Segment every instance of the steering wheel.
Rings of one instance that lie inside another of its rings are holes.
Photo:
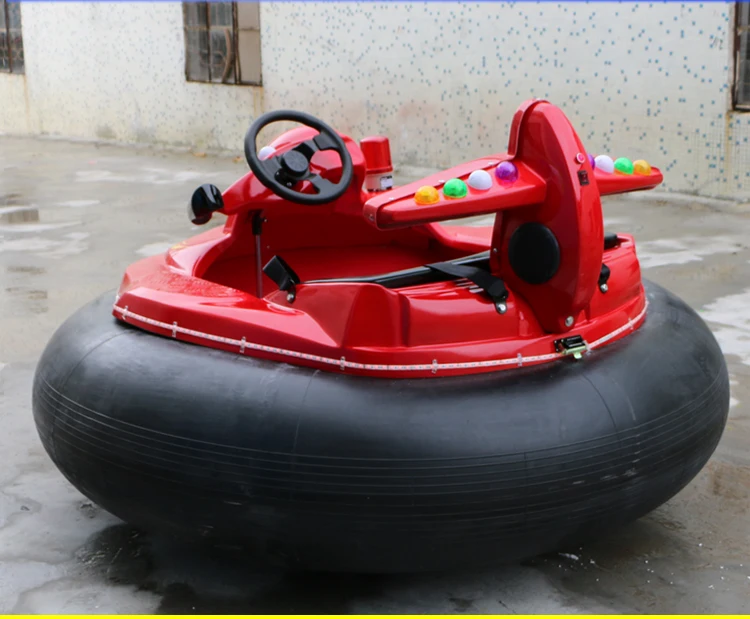
[[[246,158],[250,168],[262,184],[279,196],[292,202],[308,205],[319,205],[331,202],[342,196],[351,184],[353,177],[353,165],[351,157],[343,140],[333,129],[320,120],[308,114],[289,110],[280,110],[262,115],[251,125],[245,137],[244,146]],[[256,149],[257,136],[261,129],[270,124],[278,121],[294,121],[319,131],[318,135],[299,144],[285,153],[262,160],[258,156]],[[342,162],[342,175],[338,183],[334,183],[310,171],[310,162],[315,153],[323,150],[332,150],[339,154]],[[297,191],[292,188],[302,181],[309,181],[317,193],[313,194]]]

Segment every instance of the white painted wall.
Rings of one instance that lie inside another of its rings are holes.
[[[86,138],[114,139],[129,142],[157,142],[171,144],[209,146],[239,149],[248,123],[261,109],[262,90],[256,88],[190,83],[185,81],[181,3],[119,3],[22,3],[22,15],[29,117],[25,124],[18,122],[17,104],[0,112],[0,129],[9,132],[47,133]],[[0,93],[4,98],[9,86],[14,101],[20,99],[18,81],[20,76],[0,75]]]
[[[248,123],[261,111],[285,107],[307,110],[356,137],[379,132],[390,136],[396,163],[441,167],[505,148],[510,120],[518,104],[531,96],[544,97],[564,108],[591,152],[647,159],[665,171],[666,189],[750,199],[750,114],[728,113],[731,66],[731,4],[563,3],[262,3],[263,88],[185,82],[181,5],[176,3],[22,3],[26,77],[0,75],[0,131],[177,144],[230,149],[239,154]]]

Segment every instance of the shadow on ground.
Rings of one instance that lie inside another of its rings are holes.
[[[685,592],[679,583],[685,575],[669,571],[677,564],[691,564],[695,549],[686,546],[680,534],[682,527],[656,512],[648,517],[579,547],[531,559],[521,564],[467,573],[407,575],[357,575],[289,572],[254,563],[251,557],[239,549],[188,544],[122,524],[111,526],[92,537],[77,553],[78,560],[90,565],[90,577],[109,587],[123,586],[155,595],[161,600],[154,612],[160,614],[344,614],[360,612],[391,612],[395,607],[414,606],[416,612],[487,613],[488,594],[494,597],[495,612],[514,613],[519,602],[525,612],[529,607],[528,598],[539,595],[563,609],[575,612],[582,596],[588,599],[592,608],[615,611],[635,604],[641,612],[667,607],[679,607]],[[441,592],[441,597],[430,600],[431,592]]]
[[[354,601],[373,601],[381,596],[390,576],[291,573],[255,565],[241,550],[184,544],[161,536],[148,534],[127,524],[109,527],[92,538],[81,551],[84,556],[97,556],[99,568],[95,572],[110,585],[126,585],[154,593],[162,598],[156,614],[346,614]]]

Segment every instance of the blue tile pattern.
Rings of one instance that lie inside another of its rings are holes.
[[[270,3],[263,5],[265,100],[266,107],[302,107],[354,135],[381,132],[391,136],[395,162],[426,166],[445,166],[505,148],[510,121],[518,104],[530,97],[548,98],[567,113],[590,152],[647,159],[665,172],[665,189],[712,195],[750,195],[750,115],[730,112],[730,58],[733,41],[731,3],[607,3],[495,2],[470,4],[438,3]]]

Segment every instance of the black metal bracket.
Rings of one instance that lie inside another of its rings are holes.
[[[561,353],[566,356],[571,355],[577,360],[581,359],[584,352],[588,351],[588,345],[581,335],[575,335],[553,341],[556,352]]]
[[[258,211],[253,215],[252,222],[252,231],[253,235],[258,236],[262,235],[262,229],[263,225],[267,220],[263,216],[263,211]]]
[[[252,224],[252,231],[255,238],[255,250],[256,272],[256,295],[259,299],[263,297],[263,281],[262,277],[263,273],[261,266],[262,255],[261,253],[262,245],[261,240],[262,228],[266,220],[263,216],[263,211],[258,211],[253,215]]]
[[[606,293],[608,290],[608,281],[612,272],[606,264],[602,264],[598,281],[599,288],[602,293]]]

